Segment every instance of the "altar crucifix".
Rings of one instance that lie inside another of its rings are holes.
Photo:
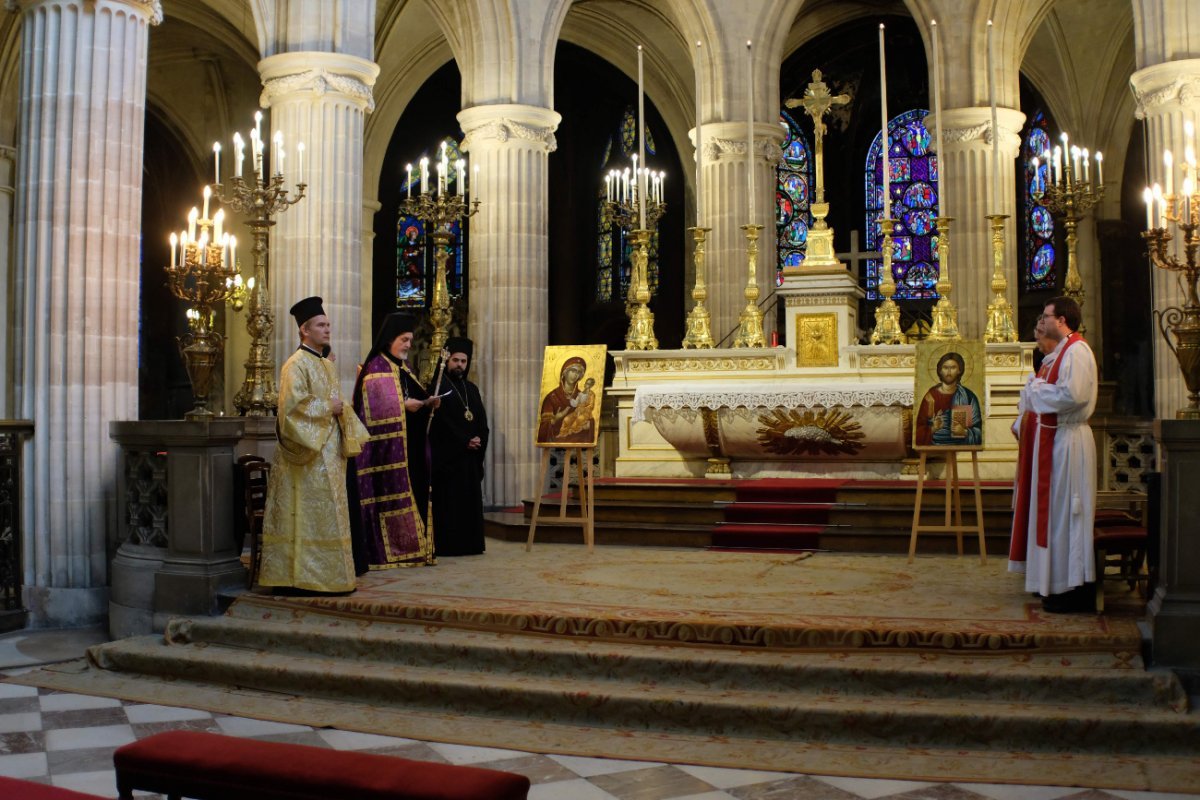
[[[809,232],[805,259],[799,267],[789,268],[797,273],[810,272],[814,270],[827,271],[832,268],[845,269],[845,265],[834,256],[833,231],[824,220],[830,210],[824,195],[823,164],[823,137],[827,130],[823,118],[833,106],[847,105],[851,99],[849,94],[832,95],[818,68],[812,72],[813,81],[808,85],[801,99],[788,99],[785,104],[789,108],[801,107],[814,120],[815,202],[811,204],[810,209],[815,221]],[[784,269],[786,275],[790,269]]]

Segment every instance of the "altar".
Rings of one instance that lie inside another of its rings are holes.
[[[619,443],[614,472],[619,477],[815,477],[894,478],[909,474],[915,457],[910,448],[915,358],[914,345],[851,345],[841,348],[839,366],[821,367],[801,366],[794,350],[788,347],[693,350],[612,351],[616,370],[610,393],[616,401]],[[1032,368],[1032,342],[986,345],[985,450],[979,455],[982,477],[1010,480],[1015,472],[1016,443],[1011,433],[1019,392]]]

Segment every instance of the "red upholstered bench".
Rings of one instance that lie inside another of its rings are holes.
[[[0,798],[7,800],[102,800],[96,795],[87,794],[43,784],[0,776]]]
[[[496,770],[413,761],[401,758],[187,731],[173,731],[157,734],[119,748],[113,754],[120,800],[130,800],[134,789],[162,794],[173,800],[191,798],[203,800],[525,800],[531,783],[527,777]]]

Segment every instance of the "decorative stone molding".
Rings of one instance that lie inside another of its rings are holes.
[[[1187,59],[1155,65],[1135,72],[1131,77],[1130,82],[1136,101],[1135,115],[1137,119],[1145,119],[1149,114],[1158,113],[1160,107],[1165,105],[1192,106],[1200,102],[1200,59]]]
[[[949,144],[978,143],[991,146],[994,134],[992,128],[990,107],[964,107],[952,109],[943,110],[943,134],[944,142]],[[997,126],[1000,137],[1001,149],[1014,155],[1019,151],[1021,141],[1019,132],[1025,120],[1025,115],[1018,110],[1006,108],[997,108]],[[936,120],[931,114],[925,121],[931,132]]]
[[[915,353],[901,354],[858,354],[858,366],[864,369],[914,368],[916,363]]]
[[[738,157],[745,158],[747,149],[746,139],[737,140],[722,138],[713,138],[705,137],[704,146],[704,155],[706,162],[713,162],[723,157]],[[782,159],[782,153],[779,142],[761,139],[756,137],[755,142],[756,157],[773,165],[780,163]]]
[[[160,0],[108,0],[111,2],[130,6],[146,15],[149,24],[157,26],[163,21],[163,14]],[[5,0],[5,9],[9,11],[22,11],[46,0]],[[86,0],[85,5],[94,7],[98,0]]]
[[[695,372],[718,371],[752,371],[775,370],[776,362],[775,357],[696,357],[680,359],[667,358],[659,359],[640,359],[628,361],[627,367],[630,372]]]
[[[1005,367],[1012,368],[1017,368],[1021,367],[1021,353],[986,353],[985,358],[987,366],[997,368]]]
[[[830,294],[828,295],[790,295],[785,297],[785,307],[804,307],[838,305],[857,307],[857,299],[843,294]]]
[[[472,142],[488,140],[504,143],[514,140],[544,147],[547,152],[553,152],[558,148],[554,134],[562,116],[550,109],[516,104],[492,104],[472,107],[460,111],[457,117],[464,132],[462,149],[469,152]]]
[[[372,88],[380,69],[375,63],[358,57],[341,54],[317,52],[287,52],[268,57],[259,62],[258,68],[263,81],[263,90],[260,97],[260,105],[268,109],[274,99],[301,92],[310,92],[318,97],[333,92],[356,102],[367,114],[375,109]]]

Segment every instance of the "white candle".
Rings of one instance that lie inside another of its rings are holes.
[[[256,111],[254,116],[255,122],[255,131],[254,129],[255,138],[261,141],[261,127],[262,115],[261,111]]]
[[[406,195],[407,199],[411,199],[412,170],[412,164],[409,162],[406,166]]]
[[[1080,163],[1081,152],[1079,146],[1073,146],[1071,152],[1074,177],[1075,182],[1079,180],[1081,176]]]
[[[235,177],[242,177],[242,168],[244,152],[244,144],[239,132],[233,135],[233,141],[235,149]]]
[[[200,264],[207,264],[207,248],[208,236],[207,232],[203,232],[197,244],[198,252],[198,259]]]
[[[1103,187],[1103,157],[1101,152],[1097,150],[1095,157],[1097,168],[1097,185]]]
[[[1090,159],[1089,151],[1084,147],[1081,152],[1081,162],[1083,169],[1083,179],[1085,183],[1089,183],[1090,181],[1089,163]]]
[[[209,186],[205,185],[202,192],[203,200],[203,212],[202,219],[207,220],[209,219],[209,204],[211,196],[211,190]]]
[[[644,93],[643,49],[640,44],[637,49],[638,55],[638,152],[641,165],[645,166],[645,147],[644,134],[645,130]],[[635,161],[634,179],[638,181],[637,186],[638,190],[637,195],[639,211],[639,226],[640,230],[646,230],[645,205],[645,179],[644,172],[639,172]]]
[[[947,163],[944,158],[942,130],[943,129],[940,84],[940,54],[939,33],[935,19],[931,23],[934,82],[934,104],[936,137],[935,142],[938,172],[939,206],[939,217],[949,217],[948,186],[945,170]]]
[[[220,266],[221,266],[228,270],[229,261],[228,258],[228,236],[219,239],[221,249],[220,260]]]
[[[173,232],[169,236],[170,248],[170,256],[169,265],[174,266],[176,262],[176,249],[178,242],[178,236]]]
[[[297,169],[297,181],[300,185],[305,183],[303,168],[304,164],[304,156],[305,146],[303,142],[298,142],[297,147],[298,160]]]
[[[1033,191],[1036,192],[1043,190],[1040,184],[1039,163],[1039,158],[1035,157],[1031,161],[1033,173]]]
[[[439,162],[437,166],[437,195],[441,197],[443,190],[444,166],[444,162]]]
[[[881,144],[883,195],[882,219],[890,219],[890,196],[889,141],[887,101],[885,38],[885,26],[880,24],[879,31],[880,86],[881,98]]]
[[[230,268],[235,271],[237,270],[236,253],[236,245],[237,243],[236,236],[231,235],[229,238]],[[240,273],[237,277],[237,282],[240,286],[241,280]]]
[[[1053,163],[1054,167],[1052,179],[1052,182],[1056,184],[1061,183],[1062,179],[1062,166],[1061,159],[1062,155],[1060,147],[1056,145],[1053,152]]]
[[[752,42],[748,39],[746,44],[747,52],[747,152],[748,198],[749,224],[754,224],[756,215],[755,206],[754,143],[754,102],[753,61]]]
[[[697,53],[695,68],[695,100],[696,122],[695,130],[696,166],[695,188],[696,196],[696,226],[701,228],[703,224],[702,205],[703,199],[702,184],[703,150],[701,111],[700,79],[701,65],[701,52],[702,42],[696,41]]]
[[[659,182],[659,191],[660,195],[659,199],[661,204],[663,200],[665,188],[665,179],[666,175],[665,171],[660,173]]]
[[[993,22],[989,19],[987,23],[987,61],[989,100],[991,115],[992,149],[992,159],[993,215],[1001,213],[999,137],[997,106],[995,96],[995,82],[993,44]]]
[[[214,183],[217,185],[221,185],[220,166],[220,158],[221,146],[219,142],[214,142],[213,148],[214,154],[214,169],[215,179]]]
[[[420,188],[421,194],[425,194],[427,192],[428,170],[429,159],[426,157],[422,157],[419,163],[420,167]]]
[[[223,208],[217,210],[213,217],[214,227],[214,241],[220,241],[222,237],[223,222],[225,213]]]
[[[1164,195],[1169,196],[1173,193],[1173,153],[1169,150],[1165,150],[1163,154],[1163,160],[1165,171],[1165,188]]]
[[[477,183],[479,174],[479,167],[477,164],[472,166],[472,175],[470,183],[470,187],[473,187],[476,193],[478,192],[478,187]],[[475,201],[478,202],[478,199]]]
[[[1154,197],[1152,189],[1147,186],[1143,192],[1143,198],[1146,205],[1146,226],[1147,230],[1152,229],[1152,213]]]
[[[282,131],[276,131],[273,137],[273,141],[275,146],[274,160],[276,161],[275,168],[275,175],[282,175],[283,149],[283,143],[284,139]]]
[[[466,162],[462,159],[458,159],[456,162],[456,180],[458,192],[461,196],[465,194],[465,172]]]

